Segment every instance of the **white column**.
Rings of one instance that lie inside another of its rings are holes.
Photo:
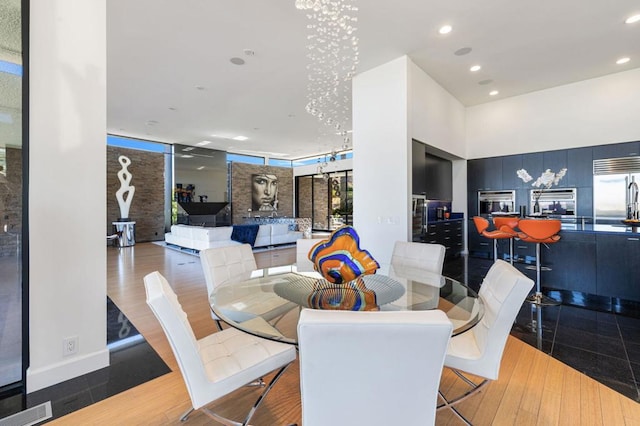
[[[411,140],[409,135],[408,58],[405,56],[356,76],[353,81],[353,138],[354,156],[353,160],[354,180],[354,227],[361,238],[361,247],[368,250],[381,265],[381,272],[385,272],[388,268],[394,243],[398,240],[408,241],[410,234],[409,224],[410,216],[411,184]]]
[[[106,243],[104,231],[106,214],[106,0],[33,0],[31,4],[30,40],[29,219],[30,236],[29,285],[30,366],[27,373],[27,389],[29,393],[107,366],[110,360],[106,344]],[[78,354],[63,357],[63,340],[76,335],[78,339]]]

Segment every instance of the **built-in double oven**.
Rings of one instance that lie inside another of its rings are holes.
[[[479,215],[484,216],[490,215],[496,213],[515,213],[515,205],[516,199],[514,190],[502,190],[500,191],[478,191],[478,211]]]

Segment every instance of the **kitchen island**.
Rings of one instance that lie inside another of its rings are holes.
[[[605,311],[622,312],[640,308],[640,228],[617,224],[596,224],[579,222],[562,224],[561,239],[558,243],[540,247],[543,267],[542,277],[542,286],[546,293],[566,303],[580,306],[595,305]],[[535,264],[535,245],[516,240],[514,244],[514,257],[516,267],[533,279],[536,274],[529,266]],[[472,256],[492,258],[491,242],[478,235],[472,221],[469,221],[469,251]],[[508,259],[508,241],[499,241],[499,256],[504,259]]]

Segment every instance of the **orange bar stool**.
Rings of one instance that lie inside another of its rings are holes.
[[[558,242],[561,238],[558,234],[561,229],[561,221],[552,219],[523,219],[518,222],[518,227],[521,232],[517,236],[523,241],[536,244],[536,292],[526,300],[539,306],[546,305],[560,305],[558,301],[542,294],[541,289],[541,265],[540,244],[550,244]]]
[[[482,217],[478,216],[474,216],[473,219],[474,223],[479,234],[485,237],[493,240],[494,252],[494,262],[498,259],[497,248],[497,239],[505,239],[512,238],[512,234],[503,231],[498,229],[488,231],[489,225],[489,221]]]
[[[510,262],[513,266],[514,251],[513,248],[513,240],[518,237],[518,233],[515,229],[518,227],[519,219],[518,217],[504,216],[506,217],[494,217],[493,220],[496,229],[506,233],[509,233],[511,236],[509,240],[510,254]]]

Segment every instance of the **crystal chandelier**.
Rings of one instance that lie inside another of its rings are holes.
[[[307,26],[308,72],[307,103],[305,110],[322,123],[327,134],[340,136],[342,150],[348,149],[351,141],[346,126],[351,115],[350,95],[351,87],[351,80],[355,73],[359,59],[358,38],[355,34],[358,8],[354,6],[355,0],[295,0],[296,9],[307,11],[307,17],[310,22]]]

